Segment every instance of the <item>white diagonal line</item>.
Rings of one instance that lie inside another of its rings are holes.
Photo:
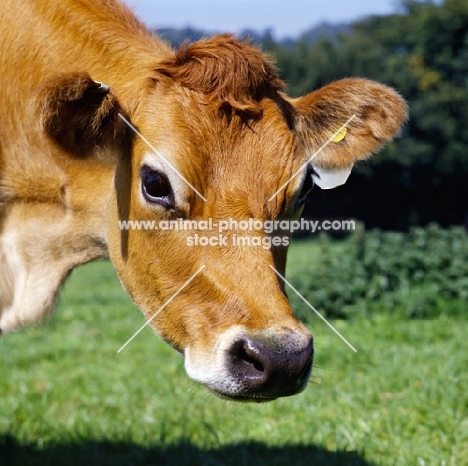
[[[303,171],[306,166],[310,164],[310,163],[324,148],[328,146],[328,145],[357,115],[353,114],[326,142],[298,169],[275,193],[268,199],[268,203],[269,202],[276,197],[278,193],[282,191],[297,175]]]
[[[195,193],[204,201],[206,202],[206,198],[182,175],[161,153],[125,118],[122,114],[118,113],[118,116],[138,135],[154,152],[157,155],[165,161],[174,172],[178,174],[181,179],[189,186],[190,186]]]
[[[311,304],[303,297],[289,281],[276,270],[273,266],[269,265],[269,266],[287,285],[304,301],[306,305],[310,308],[329,326],[354,352],[358,352],[349,342],[349,341],[344,338],[339,331],[334,328]]]
[[[164,309],[183,289],[206,267],[206,265],[202,265],[199,270],[188,279],[169,299],[166,303],[162,305],[148,321],[137,330],[134,334],[116,353],[120,353],[139,333]]]

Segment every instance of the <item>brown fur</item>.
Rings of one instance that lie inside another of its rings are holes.
[[[291,181],[270,203],[269,199],[351,115],[356,114],[343,141],[329,144],[315,161],[325,168],[340,168],[365,158],[397,133],[407,114],[406,104],[394,90],[371,81],[354,79],[340,81],[296,100],[282,94],[283,84],[270,60],[255,47],[226,35],[204,40],[174,51],[147,31],[123,5],[111,0],[3,0],[0,6],[0,198],[0,330],[10,331],[25,323],[39,320],[53,307],[61,284],[75,266],[109,254],[124,287],[149,319],[203,264],[206,268],[150,324],[166,340],[186,354],[188,375],[225,395],[235,397],[238,383],[227,372],[219,350],[243,335],[299,349],[311,343],[310,333],[294,318],[282,284],[269,265],[284,273],[287,248],[187,247],[190,231],[120,231],[118,220],[223,219],[292,219],[301,215],[296,203],[306,171]],[[174,191],[175,205],[169,209],[149,203],[142,198],[140,174],[142,164],[152,164],[165,172]],[[123,113],[190,183],[207,198],[205,203],[172,170],[123,124],[117,113]],[[110,85],[110,92],[99,90],[96,80]],[[229,240],[237,232],[225,232]]]
[[[387,86],[364,79],[349,78],[331,84],[296,101],[296,130],[303,144],[310,152],[314,152],[337,130],[350,118],[355,115],[354,119],[349,123],[347,136],[341,143],[329,145],[324,152],[318,155],[317,160],[320,165],[329,168],[338,168],[350,163],[356,162],[368,157],[396,135],[407,117],[407,110],[399,95]]]
[[[266,56],[259,53],[258,49],[246,43],[241,42],[226,34],[213,38],[205,39],[193,44],[184,43],[174,56],[161,62],[155,69],[158,73],[168,76],[188,89],[202,93],[221,106],[228,105],[238,111],[251,113],[255,115],[261,114],[262,109],[260,103],[262,97],[275,95],[278,90],[284,89],[284,84],[277,75],[274,65]]]
[[[112,93],[101,89],[100,84],[93,81],[87,73],[60,73],[44,81],[36,90],[32,102],[32,107],[42,127],[42,131],[53,141],[57,143],[66,151],[72,155],[81,157],[100,154],[95,151],[104,148],[111,154],[111,160],[115,162],[115,153],[118,147],[123,147],[125,142],[131,140],[132,135],[128,127],[118,115],[125,114],[117,99]]]

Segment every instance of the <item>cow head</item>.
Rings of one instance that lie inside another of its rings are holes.
[[[313,182],[326,189],[344,183],[354,163],[367,157],[397,133],[406,117],[406,103],[393,89],[364,79],[344,79],[296,100],[286,96],[272,64],[256,49],[225,35],[186,46],[169,58],[149,67],[145,76],[126,87],[109,91],[84,73],[60,75],[44,83],[37,96],[43,130],[71,157],[114,159],[115,172],[106,215],[106,239],[112,261],[123,285],[159,335],[184,354],[187,375],[228,399],[263,401],[297,393],[305,388],[311,369],[313,350],[312,335],[293,315],[280,275],[285,272],[288,233],[224,229],[222,239],[215,225],[229,221],[297,219]],[[121,229],[122,221],[170,222],[180,219],[202,222],[212,218],[213,230],[173,229]],[[281,237],[268,248],[264,238]],[[129,121],[140,135],[136,136],[120,116]],[[196,235],[207,238],[197,245]]]

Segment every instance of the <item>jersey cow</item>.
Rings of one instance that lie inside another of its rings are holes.
[[[364,159],[397,134],[407,115],[406,103],[392,88],[364,79],[343,79],[300,98],[289,98],[272,62],[257,47],[224,34],[173,50],[147,30],[124,5],[112,0],[1,0],[0,13],[0,330],[7,332],[44,317],[54,306],[62,283],[74,267],[109,255],[123,286],[162,338],[185,355],[186,373],[218,395],[231,399],[264,401],[301,392],[306,385],[312,366],[313,340],[308,330],[294,317],[279,274],[284,274],[287,246],[273,242],[272,248],[233,246],[230,240],[247,232],[225,231],[226,242],[204,247],[187,241],[193,232],[186,229],[121,229],[122,221],[221,220],[289,220],[298,218],[313,181],[325,189],[344,182],[354,162]],[[247,233],[261,239],[274,236],[258,229]],[[210,239],[219,233],[203,231]]]

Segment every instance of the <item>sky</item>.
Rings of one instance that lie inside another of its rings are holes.
[[[346,22],[372,14],[388,14],[396,11],[400,2],[396,0],[124,0],[125,3],[133,8],[137,15],[148,27],[167,27],[182,28],[188,26],[212,32],[238,32],[249,28],[262,33],[265,29],[272,29],[275,38],[296,37],[302,32],[324,21],[335,23]]]

